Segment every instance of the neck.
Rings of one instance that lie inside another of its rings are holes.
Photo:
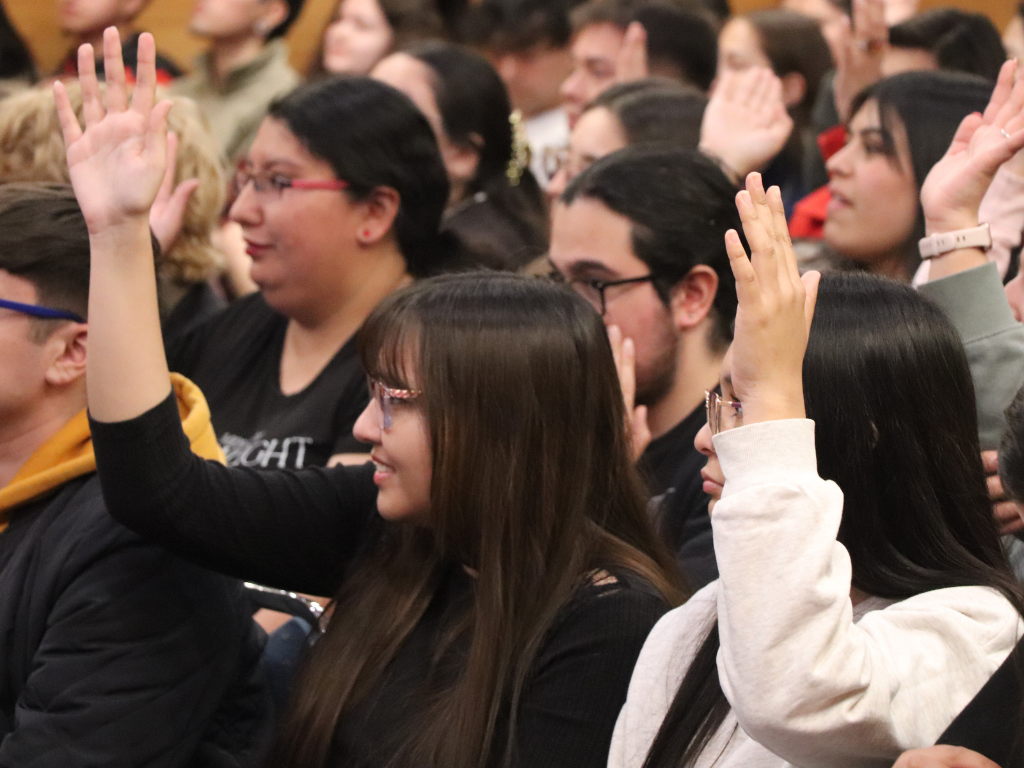
[[[56,398],[47,401],[22,418],[4,419],[0,428],[0,488],[6,487],[10,483],[24,463],[43,445],[58,432],[77,414],[86,406],[84,386],[77,397]]]
[[[907,266],[907,261],[905,253],[902,249],[898,249],[878,259],[871,262],[869,269],[871,273],[894,279],[903,282],[909,282],[912,276],[908,273]]]
[[[286,394],[293,394],[306,388],[337,352],[355,333],[375,306],[386,296],[411,281],[405,267],[404,259],[392,242],[378,244],[366,250],[359,261],[373,267],[350,274],[345,285],[335,288],[329,308],[298,316],[293,314],[287,326],[281,365],[281,389]]]
[[[211,72],[214,79],[218,82],[223,82],[231,72],[250,63],[257,58],[264,48],[265,42],[262,37],[254,35],[239,36],[214,40],[210,49]]]
[[[91,44],[98,59],[102,60],[103,52],[103,36],[105,27],[97,30],[85,33],[78,37],[76,47],[87,43]],[[123,42],[134,33],[130,22],[123,22],[111,26],[116,26],[121,41]]]
[[[706,390],[714,388],[718,380],[725,350],[720,353],[711,351],[706,341],[712,330],[712,320],[709,318],[694,328],[682,333],[673,386],[665,396],[648,408],[648,424],[653,438],[657,439],[676,426],[704,401]]]

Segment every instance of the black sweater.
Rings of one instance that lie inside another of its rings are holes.
[[[268,471],[226,467],[197,458],[189,451],[172,398],[132,421],[111,424],[91,423],[103,491],[113,516],[140,535],[208,568],[276,587],[319,594],[334,594],[357,553],[385,525],[376,513],[372,467]],[[605,765],[613,727],[626,695],[632,669],[646,636],[667,607],[649,584],[632,575],[620,574],[614,584],[586,586],[561,611],[541,648],[523,695],[513,740],[519,766],[597,768]],[[393,735],[405,731],[434,684],[458,669],[466,647],[456,642],[447,654],[435,660],[435,644],[471,596],[474,584],[456,565],[419,624],[408,637],[371,695],[343,718],[334,744],[333,765],[369,767],[383,765],[393,753]]]

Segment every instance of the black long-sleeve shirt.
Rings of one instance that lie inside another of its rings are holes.
[[[185,558],[223,573],[286,589],[334,595],[357,553],[384,524],[376,513],[372,467],[272,471],[225,467],[193,456],[181,429],[174,400],[170,399],[134,420],[111,424],[91,423],[102,487],[111,513],[123,524]],[[537,768],[605,766],[614,723],[625,698],[633,667],[647,634],[668,606],[649,584],[631,574],[617,574],[612,584],[592,584],[580,590],[558,615],[539,653],[520,703],[514,743],[519,765]],[[373,692],[342,720],[334,743],[333,764],[369,768],[386,763],[395,748],[394,734],[403,733],[430,693],[436,643],[471,595],[475,583],[456,565],[420,622],[407,638]],[[459,666],[467,648],[457,642],[437,664]]]

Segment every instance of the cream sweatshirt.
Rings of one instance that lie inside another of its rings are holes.
[[[817,476],[813,421],[789,420],[753,424],[716,435],[715,445],[727,482],[712,519],[720,577],[658,623],[642,650],[612,739],[609,768],[639,768],[692,658],[717,614],[721,639],[718,663],[720,682],[733,709],[698,765],[731,768],[890,766],[903,750],[931,745],[1006,658],[1024,632],[1024,624],[1010,603],[996,591],[978,586],[935,590],[891,605],[874,597],[853,608],[850,598],[851,568],[848,552],[836,540],[844,501],[839,487]]]

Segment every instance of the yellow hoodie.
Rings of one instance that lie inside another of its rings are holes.
[[[87,410],[83,409],[36,451],[21,467],[11,482],[0,490],[0,534],[6,527],[11,510],[48,492],[79,476],[95,471],[96,465],[88,422]],[[171,374],[171,380],[177,399],[183,429],[190,441],[193,452],[202,457],[224,463],[224,458],[212,426],[208,404],[199,388],[188,379],[178,374]]]

